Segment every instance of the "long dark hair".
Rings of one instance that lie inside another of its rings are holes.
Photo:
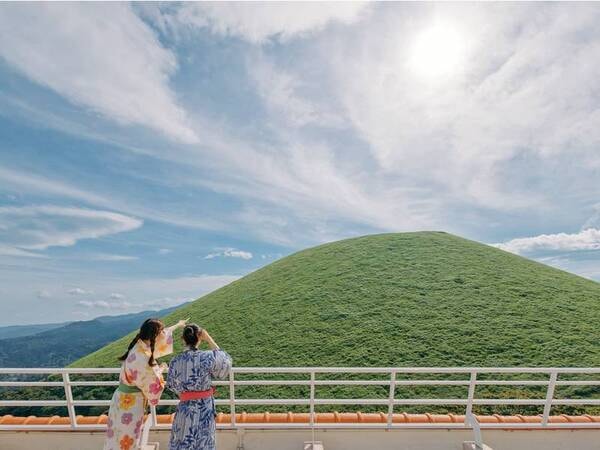
[[[164,324],[158,319],[151,318],[143,322],[139,331],[129,345],[127,351],[118,359],[122,361],[126,360],[130,351],[139,340],[149,340],[150,344],[151,354],[148,362],[149,366],[153,366],[157,364],[154,358],[154,350],[156,338],[164,330]]]
[[[185,343],[190,347],[195,349],[199,341],[199,336],[201,329],[197,324],[193,323],[192,324],[188,324],[184,327],[182,336]]]

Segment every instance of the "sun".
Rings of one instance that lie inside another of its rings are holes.
[[[449,24],[437,23],[416,36],[409,57],[409,66],[413,72],[419,76],[431,79],[436,79],[453,76],[459,73],[462,69],[464,64],[466,43],[463,35],[454,27]]]

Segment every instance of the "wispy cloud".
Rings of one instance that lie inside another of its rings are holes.
[[[262,43],[270,39],[283,41],[300,36],[306,36],[317,31],[321,30],[331,23],[339,23],[350,24],[358,21],[367,10],[369,6],[367,2],[337,2],[333,3],[289,2],[217,3],[185,3],[181,8],[154,15],[155,19],[164,27],[169,26],[188,26],[206,28],[217,34],[238,37],[253,43]]]
[[[103,254],[98,254],[90,255],[89,258],[90,259],[98,261],[116,261],[114,262],[123,261],[131,261],[138,260],[139,257],[131,255],[109,254],[101,253]]]
[[[46,258],[46,256],[42,254],[31,251],[25,250],[8,245],[0,244],[0,255],[4,256],[13,257],[36,258]],[[1,235],[2,230],[0,230]]]
[[[189,125],[185,111],[177,104],[175,95],[168,86],[169,78],[177,68],[176,55],[163,47],[150,28],[133,12],[128,4],[55,4],[4,4],[0,16],[0,55],[10,64],[34,81],[52,89],[76,104],[84,106],[118,123],[143,125],[159,131],[176,140],[190,143],[197,142],[198,137]]]
[[[44,250],[50,247],[59,246],[63,247],[74,245],[78,240],[97,238],[133,230],[142,226],[143,221],[126,215],[105,211],[49,205],[38,206],[0,207],[0,239],[12,248],[30,250]]]
[[[4,183],[6,187],[10,187],[20,193],[27,192],[32,192],[39,195],[54,195],[67,198],[80,200],[92,204],[99,204],[106,205],[111,202],[104,197],[78,188],[70,185],[66,183],[26,172],[0,167],[0,180]]]
[[[309,99],[302,95],[303,84],[300,77],[275,66],[272,62],[255,56],[248,61],[248,68],[250,75],[256,84],[257,92],[263,100],[273,119],[284,119],[285,125],[299,127],[311,124],[321,127],[330,128],[338,128],[345,124],[340,114],[335,112],[326,104],[313,98]]]
[[[513,239],[504,243],[494,244],[498,248],[518,254],[542,250],[569,251],[594,250],[600,250],[600,229],[588,228],[577,233],[567,234],[569,233],[546,234],[530,237]]]

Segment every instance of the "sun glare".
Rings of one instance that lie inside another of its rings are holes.
[[[436,24],[431,27],[423,31],[417,36],[413,45],[409,60],[409,66],[417,75],[432,79],[446,77],[457,74],[463,66],[465,54],[465,41],[462,35],[452,26],[445,24]]]

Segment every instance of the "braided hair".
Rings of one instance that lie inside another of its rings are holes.
[[[118,358],[121,361],[126,360],[131,350],[139,340],[149,340],[150,344],[151,354],[148,362],[149,366],[153,366],[157,364],[154,358],[154,350],[157,336],[164,330],[164,324],[158,319],[146,319],[141,326],[139,331],[129,345],[127,351],[122,356]]]
[[[192,324],[188,324],[184,327],[183,332],[183,339],[186,344],[192,349],[196,349],[199,341],[199,337],[202,330],[197,324],[193,323]]]

